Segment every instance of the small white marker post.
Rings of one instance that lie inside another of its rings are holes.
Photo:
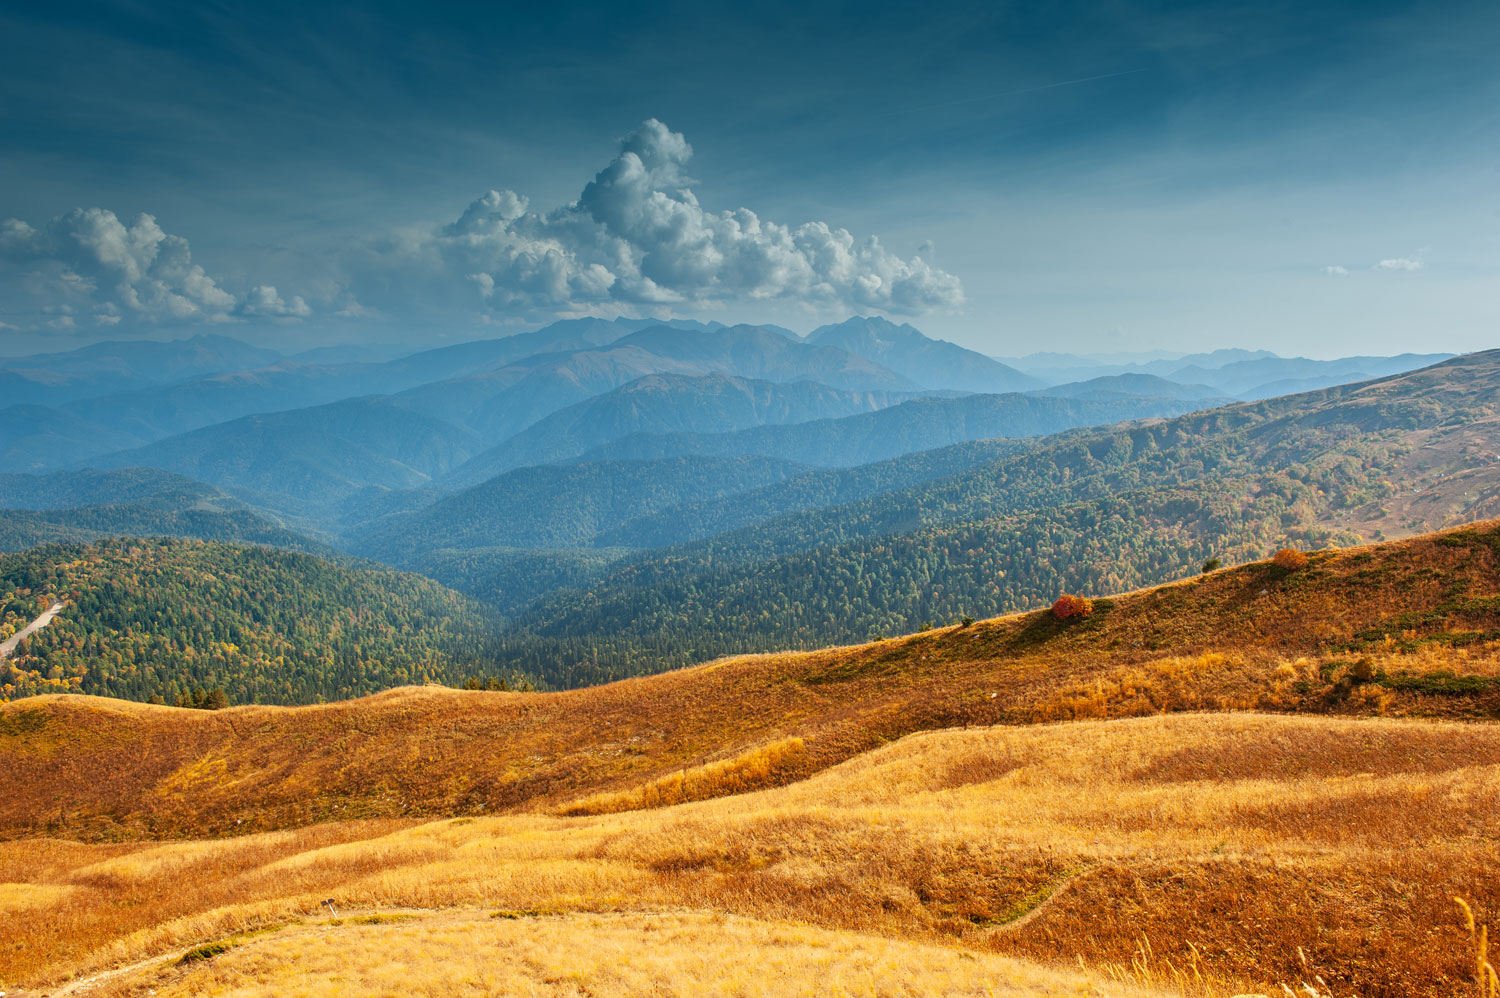
[[[321,903],[327,907],[334,918],[338,917],[333,898],[328,898]]]

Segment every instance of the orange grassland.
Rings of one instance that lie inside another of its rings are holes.
[[[552,695],[402,689],[354,702],[302,708],[245,707],[210,713],[78,697],[35,698],[0,707],[0,912],[0,983],[71,994],[65,981],[146,961],[76,994],[986,994],[1281,994],[1280,985],[1367,996],[1472,994],[1473,956],[1454,896],[1468,898],[1482,923],[1500,904],[1500,729],[1481,722],[1500,716],[1500,525],[1490,523],[1415,540],[1314,556],[1298,571],[1259,563],[1096,603],[1089,617],[1064,622],[1042,611],[825,652],[735,658],[647,679]],[[223,944],[179,966],[185,948]]]

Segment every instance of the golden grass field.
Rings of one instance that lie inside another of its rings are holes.
[[[1315,557],[1300,573],[1253,565],[1097,603],[1093,616],[1067,624],[1033,613],[854,648],[736,659],[591,690],[539,695],[405,689],[341,705],[197,712],[76,697],[37,698],[0,707],[0,913],[0,982],[10,994],[405,995],[1266,995],[1403,996],[1476,995],[1473,948],[1454,897],[1465,897],[1482,923],[1500,909],[1500,728],[1485,722],[1500,714],[1500,525]],[[225,948],[179,965],[185,950],[216,942]]]

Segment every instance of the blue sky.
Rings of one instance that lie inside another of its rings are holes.
[[[125,335],[175,336],[205,328],[274,343],[472,339],[572,314],[672,314],[807,327],[856,312],[884,312],[991,354],[1253,346],[1312,356],[1500,346],[1500,5],[1489,3],[861,3],[524,5],[8,4],[0,16],[0,306],[0,355]]]

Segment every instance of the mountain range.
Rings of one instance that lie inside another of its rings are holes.
[[[287,357],[215,336],[163,344],[118,343],[5,363],[32,395],[0,412],[9,429],[0,476],[0,550],[129,537],[173,537],[294,549],[352,565],[377,562],[421,573],[512,619],[492,653],[496,667],[552,686],[596,682],[726,653],[857,640],[955,617],[1025,608],[1068,584],[1111,589],[1155,582],[1209,556],[1243,558],[1278,540],[1325,544],[1404,534],[1499,510],[1491,420],[1479,398],[1500,388],[1493,355],[1306,360],[1246,351],[1138,359],[1039,355],[1006,364],[883,319],[858,317],[801,335],[779,327],[672,321],[575,319],[511,336],[412,352],[321,349]],[[1270,384],[1359,378],[1374,371],[1377,378],[1250,402]]]

